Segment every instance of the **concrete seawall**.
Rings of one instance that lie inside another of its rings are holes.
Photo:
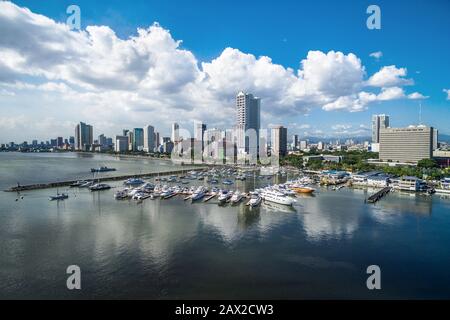
[[[179,174],[184,173],[188,171],[202,171],[208,168],[206,167],[197,168],[183,169],[169,171],[157,172],[138,174],[133,174],[127,175],[106,177],[91,179],[78,179],[89,181],[93,180],[102,182],[107,181],[111,181],[124,180],[129,178],[142,177],[152,177],[160,175],[162,176]],[[16,192],[32,190],[69,186],[78,180],[71,180],[69,181],[63,181],[44,183],[39,184],[21,185],[9,188],[4,192]]]

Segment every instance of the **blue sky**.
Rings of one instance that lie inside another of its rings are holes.
[[[192,53],[199,63],[210,62],[220,56],[226,47],[231,47],[258,57],[269,56],[273,63],[297,71],[300,67],[300,61],[306,58],[310,50],[325,52],[339,51],[346,55],[353,52],[360,60],[366,71],[365,80],[385,66],[394,65],[398,68],[407,68],[407,74],[405,78],[414,80],[414,85],[404,86],[405,94],[418,92],[428,99],[396,99],[373,102],[361,111],[336,110],[326,111],[318,107],[279,120],[286,123],[295,122],[297,127],[288,133],[314,134],[314,130],[323,134],[331,133],[331,126],[346,125],[355,129],[370,124],[370,115],[376,113],[386,113],[391,115],[391,126],[401,126],[418,123],[419,102],[423,104],[422,117],[424,123],[435,126],[443,133],[450,134],[450,103],[443,89],[450,89],[450,44],[449,40],[450,28],[450,1],[445,0],[419,1],[282,1],[94,1],[14,1],[19,7],[27,7],[34,13],[41,14],[62,23],[67,19],[65,8],[72,3],[81,7],[81,21],[82,29],[89,25],[108,25],[121,40],[137,35],[137,28],[147,28],[157,21],[176,40],[182,40],[180,47]],[[366,9],[372,3],[381,7],[381,30],[369,30],[366,26]],[[382,51],[381,59],[369,58],[370,53]],[[114,128],[105,127],[104,131],[113,135]],[[263,100],[263,108],[270,108]],[[168,132],[165,125],[160,131]],[[302,123],[308,130],[301,128]],[[268,125],[271,119],[265,119]],[[357,135],[364,134],[360,130]]]

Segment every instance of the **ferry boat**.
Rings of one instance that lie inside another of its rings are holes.
[[[106,190],[111,188],[112,187],[107,184],[99,183],[98,183],[88,188],[92,191],[97,191]]]
[[[94,173],[103,172],[116,171],[116,169],[114,168],[109,168],[105,166],[102,166],[98,168],[91,168],[91,172]]]
[[[268,201],[276,203],[285,205],[292,206],[295,201],[295,200],[279,192],[270,190],[263,190],[261,193],[261,197],[266,201]]]

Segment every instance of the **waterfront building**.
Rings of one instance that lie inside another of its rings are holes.
[[[372,118],[372,143],[379,143],[380,139],[380,130],[383,128],[388,128],[389,126],[390,119],[388,115],[382,114],[380,115],[373,115]]]
[[[154,127],[150,125],[148,125],[144,127],[144,133],[143,150],[147,152],[153,152],[156,146],[155,143],[155,134]]]
[[[116,135],[115,138],[115,152],[124,152],[128,151],[129,147],[128,145],[129,139],[129,137],[128,136],[124,136]]]
[[[416,177],[410,176],[402,176],[398,181],[398,185],[395,186],[395,188],[400,190],[407,191],[422,191],[426,188],[426,183],[420,179]]]
[[[83,123],[85,122],[80,122],[80,123],[76,125],[75,132],[75,149],[78,150],[88,150],[93,143],[93,127],[90,125]]]
[[[271,150],[272,154],[274,154],[278,156],[285,156],[287,153],[287,129],[280,125],[271,128]]]
[[[433,127],[427,127],[423,125],[417,126],[410,126],[406,128],[382,128],[380,131],[380,146],[379,157],[380,161],[410,163],[417,164],[418,161],[422,159],[429,159],[432,157],[433,139]]]
[[[133,150],[134,142],[134,135],[132,131],[128,131],[127,133],[128,141],[128,150],[131,151]]]
[[[98,144],[101,146],[106,146],[106,138],[104,134],[100,134],[102,135],[99,135],[98,140]]]
[[[235,128],[238,132],[237,137],[237,147],[239,153],[250,153],[256,155],[258,151],[260,123],[260,108],[261,102],[260,98],[254,96],[250,93],[246,93],[242,91],[236,95],[236,124]],[[254,135],[253,137],[249,136],[249,132],[246,130],[252,130]],[[255,143],[249,139],[256,139]]]

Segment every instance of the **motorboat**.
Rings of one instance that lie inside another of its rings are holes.
[[[139,178],[131,178],[127,179],[124,183],[124,185],[128,185],[133,186],[141,185],[145,183],[145,181]]]
[[[110,185],[102,183],[98,183],[88,188],[92,191],[98,191],[110,189],[111,187]]]
[[[128,194],[129,190],[127,189],[123,190],[121,190],[114,193],[114,198],[118,200],[126,199],[130,196]]]
[[[222,183],[225,185],[232,185],[233,183],[234,182],[228,179],[224,179]]]
[[[194,201],[202,199],[205,195],[206,191],[204,187],[199,187],[192,195],[191,199]]]
[[[88,182],[88,181],[83,180],[79,180],[75,182],[71,184],[70,183],[70,187],[79,187],[84,184]]]
[[[92,181],[86,181],[86,182],[78,186],[81,188],[88,188],[92,186],[93,184],[94,186],[94,182]]]
[[[230,197],[230,202],[234,204],[236,204],[240,202],[243,198],[244,195],[241,192],[237,191],[232,195],[231,199]]]
[[[67,199],[69,196],[67,194],[63,193],[57,193],[56,196],[50,196],[49,199],[50,201],[61,200]]]
[[[257,193],[252,193],[251,196],[250,201],[249,199],[248,205],[251,207],[256,207],[260,205],[262,201],[262,197]]]
[[[223,190],[219,192],[219,194],[218,198],[219,204],[224,203],[229,200],[232,196],[232,192],[231,191]]]

